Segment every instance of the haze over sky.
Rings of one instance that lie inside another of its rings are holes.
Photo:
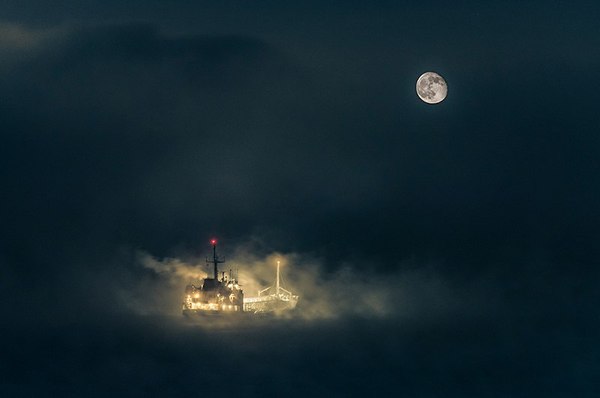
[[[589,2],[460,2],[222,1],[19,1],[0,3],[0,182],[0,309],[0,396],[191,396],[234,390],[238,396],[368,396],[383,394],[411,397],[598,397],[600,273],[600,115],[596,95],[600,90],[600,7]],[[179,299],[190,269],[206,270],[202,262],[214,235],[231,264],[268,276],[269,268],[252,268],[278,256],[289,260],[285,278],[300,293],[299,316],[214,329],[181,320]],[[448,98],[438,105],[426,105],[415,95],[415,80],[428,69],[442,75],[448,83]]]

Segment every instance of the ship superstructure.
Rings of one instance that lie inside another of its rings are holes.
[[[182,308],[183,315],[198,314],[223,313],[228,313],[243,312],[243,307],[244,295],[236,275],[230,270],[228,275],[222,272],[219,279],[218,264],[226,262],[217,255],[217,239],[211,241],[213,252],[212,260],[207,257],[206,263],[213,266],[213,278],[206,277],[199,286],[192,284],[186,286]]]
[[[298,301],[299,297],[281,286],[280,269],[280,261],[277,261],[277,268],[275,284],[259,291],[257,297],[248,297],[243,299],[243,310],[247,312],[258,313],[277,313],[294,309]]]

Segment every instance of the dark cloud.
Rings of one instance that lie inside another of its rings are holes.
[[[0,367],[4,395],[180,395],[228,389],[219,375],[223,369],[237,371],[236,392],[241,395],[371,395],[375,391],[411,396],[592,396],[598,391],[591,376],[598,366],[592,337],[597,334],[599,204],[597,117],[593,95],[600,88],[593,78],[599,59],[593,25],[581,14],[561,16],[553,9],[540,10],[531,24],[509,11],[492,8],[426,13],[432,22],[425,32],[419,21],[424,8],[369,7],[328,5],[321,14],[273,5],[260,19],[241,5],[226,15],[219,7],[206,8],[200,23],[192,24],[200,8],[166,7],[179,29],[152,4],[135,18],[135,3],[88,3],[95,14],[61,1],[44,17],[42,8],[18,9],[10,2],[0,7],[8,19],[0,25],[0,116],[3,140],[0,150],[1,201],[0,288],[5,319]],[[288,281],[302,296],[298,315],[288,319],[262,319],[214,328],[178,317],[179,296],[189,272],[203,271],[204,242],[215,233],[221,238],[223,252],[248,273],[248,290],[268,281],[273,252],[290,259]],[[448,80],[449,98],[437,107],[424,106],[413,93],[416,77],[431,68]]]

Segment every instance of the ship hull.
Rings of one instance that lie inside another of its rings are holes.
[[[187,309],[183,309],[182,314],[187,317],[199,317],[203,316],[212,317],[224,316],[231,317],[235,317],[243,315],[245,313],[242,311],[227,311],[207,310]]]
[[[278,313],[295,309],[298,300],[294,297],[286,300],[272,296],[249,298],[244,300],[244,305],[243,307],[245,312],[256,313]]]

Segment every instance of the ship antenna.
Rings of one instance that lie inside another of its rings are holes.
[[[207,256],[206,260],[207,264],[211,263],[212,262],[214,266],[214,279],[218,281],[218,264],[223,262],[224,264],[225,260],[220,260],[216,253],[217,240],[213,238],[210,242],[213,247],[213,259],[209,260]]]

